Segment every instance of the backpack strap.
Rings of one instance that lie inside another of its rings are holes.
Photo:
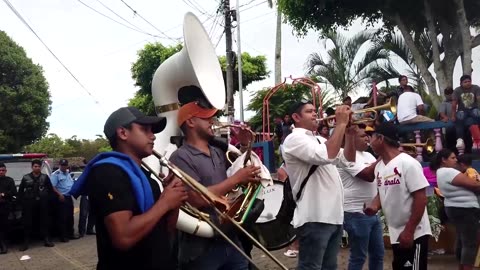
[[[296,201],[298,201],[299,200],[303,190],[306,184],[310,177],[315,171],[318,167],[318,165],[312,165],[307,175],[303,181],[302,182],[299,190],[297,194],[296,195]],[[320,145],[322,143],[320,142],[317,137],[317,141]]]

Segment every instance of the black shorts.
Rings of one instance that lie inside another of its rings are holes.
[[[429,235],[425,235],[414,240],[414,244],[411,248],[405,249],[399,247],[399,244],[393,244],[392,247],[393,255],[393,259],[392,266],[393,270],[407,270],[405,269],[414,270],[427,270],[428,243],[429,239]]]

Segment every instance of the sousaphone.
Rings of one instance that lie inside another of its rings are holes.
[[[171,142],[172,138],[182,136],[181,131],[177,124],[177,112],[180,107],[179,89],[193,85],[201,89],[202,95],[214,108],[221,109],[225,106],[225,88],[220,63],[207,33],[198,19],[193,13],[187,13],[184,18],[183,32],[184,36],[184,45],[182,50],[170,57],[159,66],[154,75],[152,83],[152,95],[157,115],[168,118],[165,129],[160,133],[156,135],[154,150],[168,158],[177,146]],[[180,210],[176,228],[185,232],[204,237],[213,237],[214,233],[212,227],[205,222]],[[157,173],[163,171],[157,158],[152,156],[142,160]],[[183,98],[200,94],[182,92]]]

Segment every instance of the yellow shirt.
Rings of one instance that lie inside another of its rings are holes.
[[[464,174],[468,177],[472,179],[473,180],[480,181],[480,174],[473,168],[467,168],[467,169]]]

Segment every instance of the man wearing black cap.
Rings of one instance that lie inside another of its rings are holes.
[[[80,195],[88,195],[91,205],[91,209],[96,217],[96,229],[98,261],[97,269],[162,269],[170,270],[177,269],[177,252],[174,241],[176,236],[175,227],[179,208],[187,198],[187,194],[180,180],[170,177],[166,179],[169,183],[161,193],[160,183],[151,178],[149,172],[141,168],[142,159],[151,155],[155,138],[154,134],[162,131],[167,123],[164,117],[146,116],[137,109],[132,107],[123,107],[112,113],[107,120],[104,127],[104,132],[109,141],[113,151],[100,154],[88,163],[85,170],[73,186],[71,194],[76,197]]]
[[[57,195],[57,220],[56,224],[59,229],[60,235],[60,240],[63,242],[67,242],[71,239],[78,239],[78,236],[74,236],[74,209],[72,196],[70,194],[71,186],[72,188],[74,182],[71,176],[68,171],[68,160],[62,158],[59,162],[60,168],[51,174],[51,181],[53,188],[54,193]]]
[[[427,201],[425,188],[429,186],[420,163],[412,157],[399,151],[398,137],[395,125],[388,123],[384,123],[377,127],[371,138],[371,146],[381,159],[375,167],[375,173],[378,189],[378,194],[374,199],[363,211],[368,215],[375,215],[379,209],[383,209],[388,227],[394,257],[392,264],[394,270],[403,269],[427,269],[428,240],[431,233],[430,225],[426,209]]]

